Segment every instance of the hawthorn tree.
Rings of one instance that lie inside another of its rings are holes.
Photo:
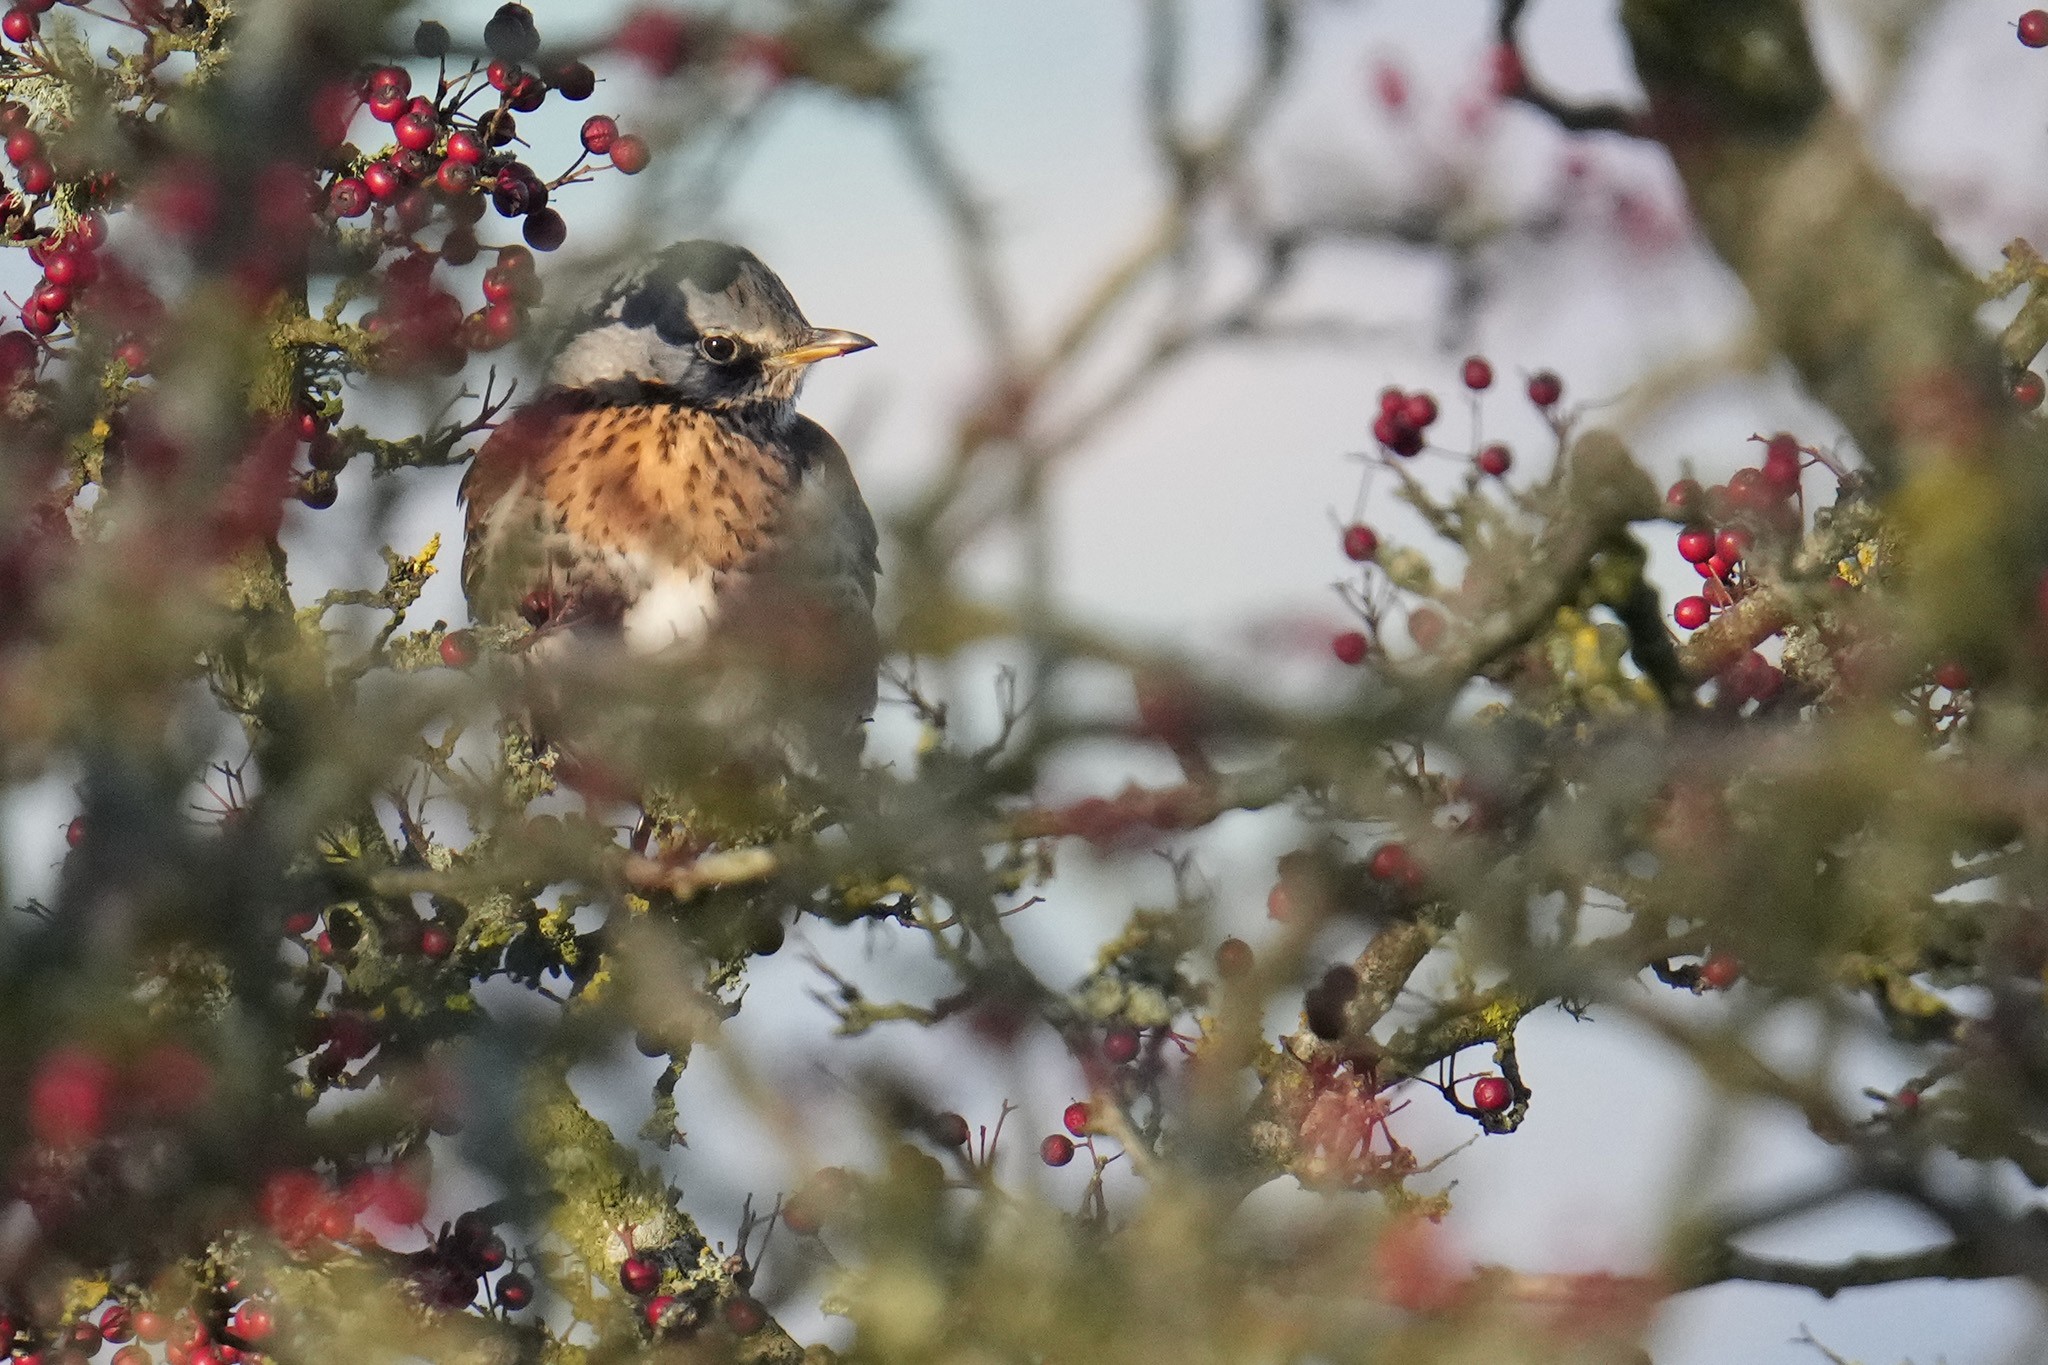
[[[806,1301],[844,1319],[848,1359],[1638,1360],[1648,1319],[1671,1294],[1737,1279],[1837,1290],[1927,1277],[2048,1279],[2048,1224],[1995,1188],[1940,1178],[1940,1159],[2048,1183],[2048,807],[2040,763],[2048,641],[2040,350],[2048,338],[2048,265],[2023,241],[1988,278],[1970,271],[1887,178],[1823,80],[1794,0],[1627,0],[1619,18],[1645,97],[1631,107],[1579,107],[1534,80],[1520,54],[1521,0],[1500,4],[1494,97],[1667,150],[1706,240],[1748,291],[1759,350],[1783,357],[1849,440],[1764,432],[1734,479],[1661,488],[1558,377],[1448,359],[1445,387],[1359,403],[1376,483],[1419,515],[1437,544],[1396,545],[1373,505],[1331,540],[1354,621],[1328,642],[1349,685],[1309,707],[1077,618],[1050,591],[1048,485],[1106,423],[1209,348],[1342,340],[1347,316],[1289,313],[1284,288],[1333,240],[1398,236],[1468,258],[1476,244],[1445,225],[1384,218],[1295,224],[1263,210],[1252,163],[1299,65],[1301,0],[1247,0],[1258,60],[1218,112],[1188,112],[1180,4],[1147,0],[1143,97],[1163,186],[1156,221],[1054,328],[1024,326],[979,189],[934,126],[922,74],[874,0],[786,0],[747,11],[636,9],[590,51],[560,46],[517,4],[473,34],[397,5],[300,7],[246,0],[16,0],[0,19],[1,235],[41,272],[1,336],[0,741],[10,784],[74,773],[79,799],[57,893],[0,924],[0,1343],[23,1362],[437,1359],[834,1359],[778,1321]],[[770,767],[675,704],[694,661],[653,657],[549,680],[525,658],[530,632],[412,619],[449,546],[383,545],[383,581],[308,596],[278,544],[286,502],[326,510],[351,464],[377,488],[467,457],[514,400],[490,356],[532,335],[546,254],[573,238],[579,182],[665,163],[713,177],[736,129],[793,88],[827,92],[890,128],[946,217],[984,366],[936,476],[887,516],[889,689],[923,730],[915,754],[844,779]],[[1566,1277],[1452,1270],[1430,1242],[1450,1193],[1402,1135],[1404,1107],[1439,1104],[1505,1141],[1543,1100],[1518,1062],[1517,1024],[1557,1008],[1636,1020],[1733,1093],[1788,1104],[1845,1157],[1842,1178],[1763,1207],[1693,1209],[1654,1276]],[[692,1053],[710,1048],[771,1127],[785,1120],[761,1059],[733,1040],[750,966],[802,925],[857,926],[930,954],[951,984],[923,998],[874,1000],[820,961],[821,994],[848,1035],[967,1023],[992,1055],[1056,1036],[1083,1092],[1061,1114],[961,1115],[951,1097],[879,1075],[847,1077],[880,1155],[759,1194],[739,1228],[713,1227],[659,1174]],[[1265,938],[1219,937],[1197,877],[1170,906],[1107,906],[1095,968],[1077,981],[1035,973],[1010,932],[1076,842],[1114,856],[1177,848],[1230,813],[1283,807],[1311,832],[1276,868]],[[1933,1250],[1810,1265],[1744,1250],[1743,1235],[1869,1190],[1919,1204],[1950,1234]],[[1041,774],[1106,737],[1170,752],[1181,779],[1049,803]],[[571,1072],[629,1036],[662,1066],[640,1134],[600,1122]],[[929,668],[995,642],[1017,651],[994,738],[963,734]],[[1555,439],[1547,449],[1464,441],[1453,392],[1534,405]],[[1816,1011],[1828,1039],[1804,1071],[1760,1056],[1751,1024],[1792,1001]],[[1848,1049],[1875,1036],[1911,1051],[1920,1073],[1897,1092],[1844,1098]],[[999,533],[1025,546],[1024,584],[1009,598],[974,591],[962,560]],[[1065,681],[1123,675],[1135,704],[1107,723]],[[631,66],[657,84],[648,110],[603,108],[606,73]],[[1317,1196],[1279,1226],[1244,1203],[1277,1182]],[[522,135],[521,118],[588,100],[575,138]],[[1665,601],[1648,566],[1674,553],[1699,573],[1698,594]],[[441,417],[391,435],[392,395],[418,391]],[[1653,1003],[1644,987],[1729,998],[1719,1014]],[[1076,1165],[1078,1207],[1029,1175]],[[489,1196],[429,1222],[459,1178]],[[545,686],[568,731],[531,722]],[[2048,44],[2048,14],[2028,13],[2018,40]],[[1333,928],[1365,945],[1333,962]]]

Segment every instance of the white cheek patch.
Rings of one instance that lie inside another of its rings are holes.
[[[703,640],[718,613],[713,576],[708,570],[691,571],[671,567],[648,575],[636,598],[623,617],[622,630],[629,652],[651,654],[678,645],[693,645]]]

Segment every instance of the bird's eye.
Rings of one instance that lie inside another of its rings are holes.
[[[699,343],[700,353],[713,364],[724,365],[732,363],[740,354],[740,345],[733,337],[721,334],[714,334],[703,337]]]

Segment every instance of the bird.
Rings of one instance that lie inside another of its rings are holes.
[[[784,282],[751,251],[731,243],[700,239],[676,243],[615,277],[565,330],[534,398],[501,423],[476,453],[461,483],[465,538],[461,580],[475,622],[532,627],[535,655],[590,657],[617,654],[742,663],[749,671],[738,702],[728,673],[716,704],[697,698],[699,721],[719,728],[803,731],[819,741],[810,757],[857,758],[876,693],[880,654],[873,614],[879,565],[877,529],[843,449],[824,428],[795,410],[810,365],[873,347],[866,335],[811,325]]]

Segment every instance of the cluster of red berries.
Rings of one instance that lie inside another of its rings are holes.
[[[97,1321],[83,1314],[61,1333],[54,1359],[61,1365],[82,1365],[106,1345],[118,1346],[112,1357],[113,1365],[155,1365],[147,1346],[160,1344],[170,1365],[259,1365],[265,1358],[257,1349],[274,1335],[276,1323],[273,1306],[264,1297],[244,1298],[225,1318],[225,1332],[218,1338],[209,1324],[187,1307],[169,1314],[116,1301],[103,1308]],[[24,1324],[10,1315],[0,1315],[0,1347],[11,1348],[19,1365],[38,1365],[44,1355],[20,1338],[30,1334]]]
[[[1673,608],[1674,621],[1689,632],[1706,626],[1715,612],[1739,599],[1749,586],[1742,569],[1759,529],[1783,534],[1797,530],[1801,516],[1791,501],[1799,491],[1805,453],[1793,436],[1781,433],[1768,439],[1762,464],[1739,469],[1726,484],[1705,489],[1695,480],[1683,479],[1667,492],[1667,512],[1685,525],[1676,538],[1679,552],[1705,582],[1702,593],[1680,599]]]
[[[2048,10],[2034,9],[2022,13],[2017,22],[2017,31],[2020,42],[2029,48],[2041,48],[2048,45]]]
[[[1051,1167],[1063,1167],[1072,1161],[1077,1151],[1076,1138],[1093,1153],[1092,1107],[1085,1101],[1074,1101],[1064,1109],[1062,1122],[1065,1132],[1056,1132],[1045,1137],[1040,1144],[1039,1155],[1044,1164]]]

